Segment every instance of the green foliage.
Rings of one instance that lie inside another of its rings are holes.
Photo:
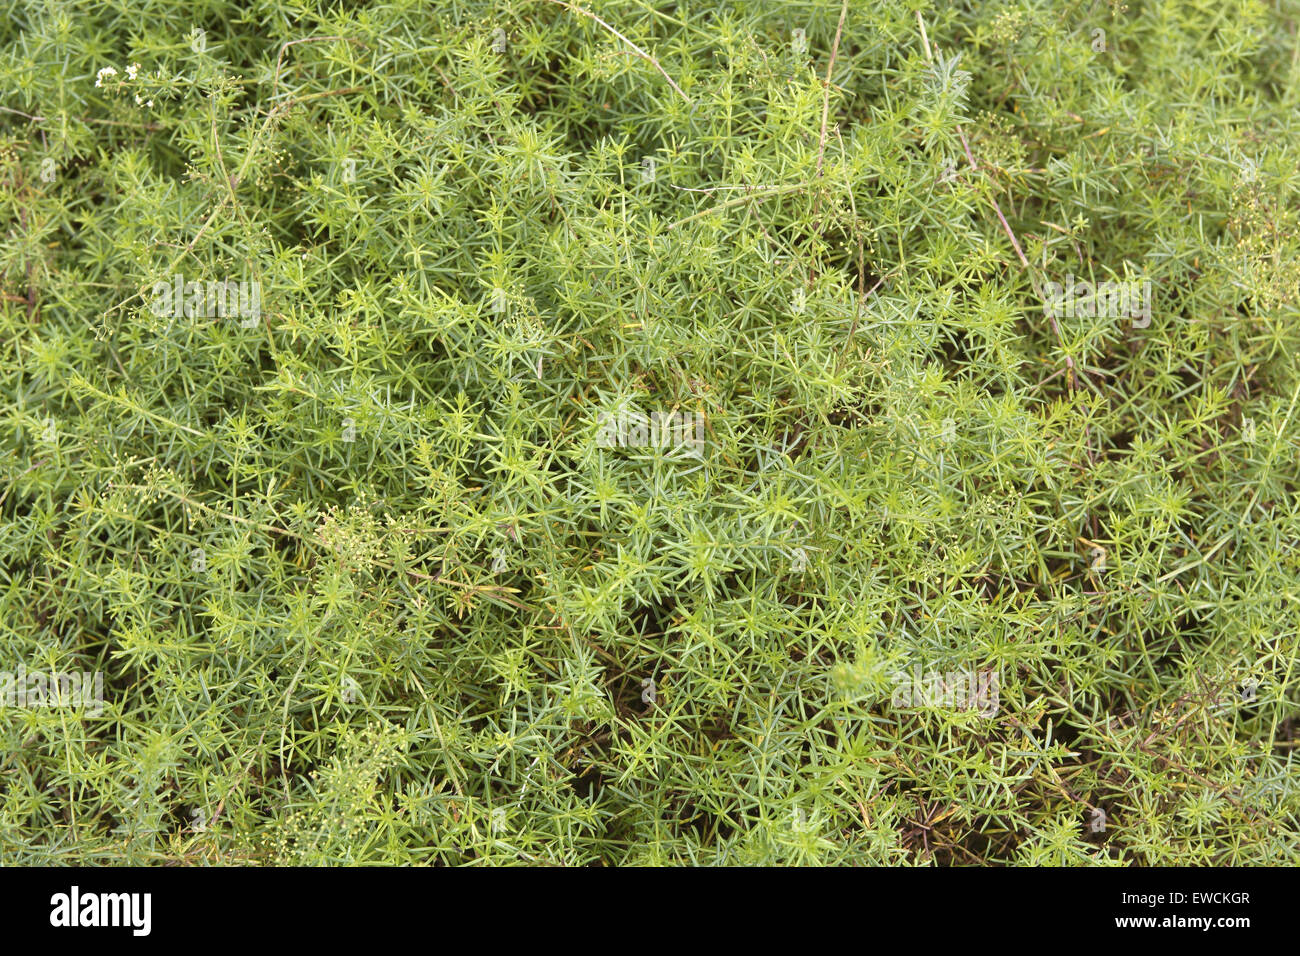
[[[24,863],[1297,864],[1296,741],[1300,620],[1300,317],[1297,4],[1239,0],[954,4],[764,0],[701,4],[624,0],[58,2],[30,0],[0,26],[0,380],[0,670],[103,672],[103,716],[44,707],[0,708],[0,860]],[[189,318],[151,308],[173,278],[258,283],[261,313]],[[1077,281],[1149,283],[1152,317],[1048,313],[1046,288]],[[638,413],[703,415],[705,447],[607,446],[600,427]],[[996,673],[996,713],[898,697],[902,674]]]

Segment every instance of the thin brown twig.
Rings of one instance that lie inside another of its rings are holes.
[[[300,44],[333,41],[343,41],[356,44],[368,49],[367,45],[361,41],[354,38],[339,36],[329,36],[325,37],[309,37],[285,42],[281,47],[277,56],[276,69],[273,78],[273,84],[271,99],[275,98],[277,92],[283,55],[289,47]]]
[[[743,195],[719,204],[669,224],[666,229],[671,230],[715,212],[740,205],[750,200],[795,191],[799,191],[807,188],[805,183],[794,183],[757,190],[748,191]]]
[[[21,111],[6,107],[0,105],[0,111],[17,115],[24,117],[31,121],[38,122],[45,122],[45,117],[39,116],[34,116]]]
[[[821,177],[829,118],[829,101],[832,73],[842,35],[843,27],[847,12],[848,0],[844,0],[830,54],[826,76],[823,86],[823,107],[819,137],[818,157],[813,179],[815,183]],[[821,190],[815,192],[812,219],[816,224],[821,202]],[[812,286],[814,274],[810,266],[807,285]]]
[[[824,83],[823,98],[823,104],[815,178],[820,178],[824,158],[829,114],[829,101],[831,85],[831,78],[841,39],[848,8],[848,0],[843,0],[837,27],[833,42]]]
[[[854,316],[848,335],[836,366],[835,373],[838,374],[854,337],[860,319],[862,303],[883,284],[888,276],[881,276],[870,290],[862,294],[861,281],[859,287],[859,294]]]
[[[636,55],[650,63],[667,81],[674,91],[678,93],[689,105],[694,106],[693,102],[682,90],[655,58],[642,49],[604,20],[595,14],[562,0],[545,0],[568,9],[572,12],[589,18],[596,22],[632,48]]]
[[[1004,231],[1008,237],[1040,301],[1046,301],[1038,282],[1019,242],[994,196],[990,193],[988,198]],[[1054,335],[1065,357],[1067,369],[1067,384],[1072,395],[1076,387],[1076,365],[1071,354],[1066,347],[1056,318],[1049,308],[1048,315]],[[962,126],[958,123],[956,127],[971,171],[979,172],[979,166],[974,158]],[[922,42],[927,62],[933,61],[922,14],[918,9],[916,14],[921,34]]]

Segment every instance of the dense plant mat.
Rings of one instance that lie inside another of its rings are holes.
[[[0,861],[13,864],[1296,864],[1296,763],[1300,614],[1297,3],[1244,0],[964,3],[613,0],[324,3],[305,0],[29,2],[0,23],[0,522]]]

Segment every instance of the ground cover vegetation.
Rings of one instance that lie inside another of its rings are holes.
[[[0,706],[0,856],[6,864],[1260,864],[1298,861],[1295,766],[1300,600],[1300,321],[1297,3],[1254,0],[931,2],[568,0],[29,2],[0,26],[0,669],[13,676]],[[52,693],[62,674],[101,674],[103,698],[71,702]]]

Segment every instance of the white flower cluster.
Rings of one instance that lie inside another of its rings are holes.
[[[96,88],[103,88],[105,81],[118,75],[117,69],[111,66],[106,66],[97,71],[95,84]],[[125,66],[126,80],[135,81],[139,77],[140,65],[136,63]],[[134,97],[136,105],[151,107],[155,104],[152,99],[146,100],[137,92]]]

